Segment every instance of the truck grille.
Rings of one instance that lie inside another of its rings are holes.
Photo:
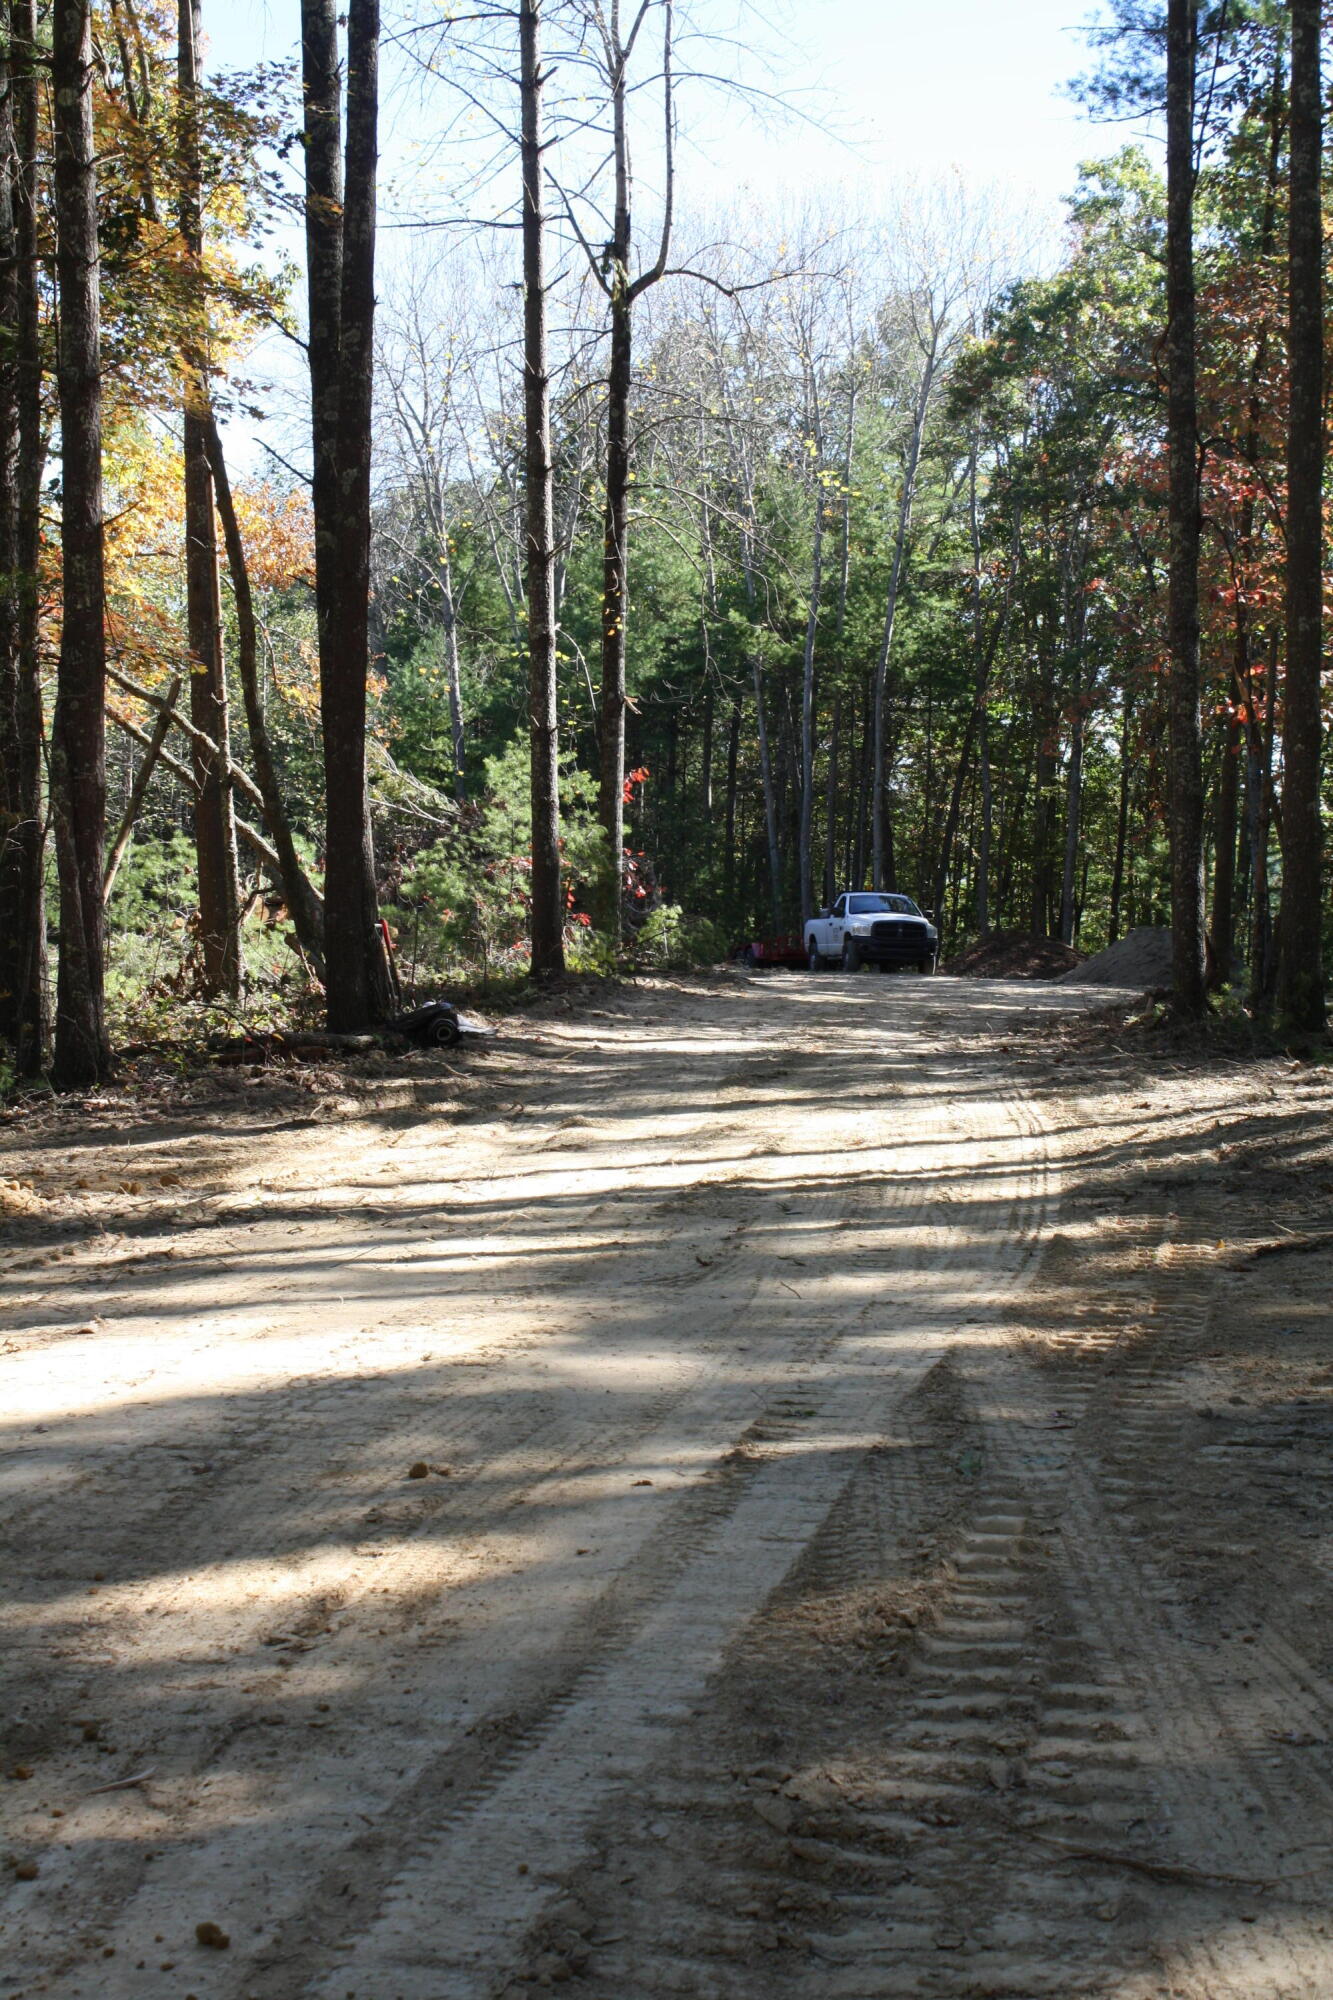
[[[917,933],[917,927],[909,923],[900,921],[875,922],[872,928],[872,940],[880,943],[905,942],[914,938]]]

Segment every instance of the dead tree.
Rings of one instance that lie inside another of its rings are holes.
[[[225,750],[229,728],[212,477],[208,460],[209,390],[203,268],[202,174],[199,121],[200,0],[178,0],[177,86],[178,98],[178,225],[191,287],[191,326],[184,355],[183,459],[187,627],[190,656],[190,712],[195,723]],[[242,980],[238,870],[231,793],[221,762],[195,749],[197,785],[193,806],[199,904],[202,987],[207,994],[238,996]]]
[[[299,943],[321,977],[324,972],[324,902],[307,875],[298,852],[285,805],[260,694],[256,619],[245,548],[236,511],[220,435],[210,410],[207,440],[216,503],[223,530],[237,622],[237,663],[253,763],[265,821],[278,861],[281,887]]]

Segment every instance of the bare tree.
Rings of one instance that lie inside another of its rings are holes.
[[[465,493],[469,509],[486,505],[466,482],[476,462],[470,447],[468,416],[461,407],[472,363],[466,301],[443,289],[437,265],[428,276],[414,267],[395,288],[388,312],[381,308],[377,334],[377,374],[385,404],[386,455],[402,506],[402,532],[394,534],[394,562],[412,571],[440,638],[447,676],[454,796],[464,799],[464,726],[458,634],[459,594],[453,563],[453,512],[460,493]],[[384,509],[377,528],[380,535],[394,532]]]
[[[631,465],[630,406],[633,366],[634,312],[637,301],[666,275],[673,231],[675,116],[672,69],[674,0],[641,0],[627,11],[615,0],[582,0],[592,42],[597,83],[609,106],[612,189],[610,235],[597,247],[581,226],[573,203],[565,199],[566,214],[587,256],[589,267],[607,302],[609,326],[602,568],[599,815],[610,849],[610,869],[601,900],[602,927],[619,935],[623,872],[626,676]],[[634,273],[634,190],[629,123],[631,61],[654,9],[662,14],[660,72],[664,140],[662,211],[652,263]]]

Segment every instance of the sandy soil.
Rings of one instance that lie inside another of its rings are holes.
[[[901,1995],[1002,2000],[1314,2000],[1333,1991],[1333,1400],[1330,1083],[1295,1063],[1219,1067],[1121,1042],[1087,987],[735,973],[537,1011],[479,1056],[413,1058],[338,1089],[223,1077],[203,1102],[148,1116],[115,1094],[8,1135],[0,1164],[5,1635],[0,1994],[151,2000],[491,2000],[563,1983],[592,2000],[884,2000]]]

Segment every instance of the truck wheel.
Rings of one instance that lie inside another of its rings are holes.
[[[808,967],[811,972],[818,972],[822,970],[824,963],[822,956],[817,948],[813,936],[808,941],[807,949]]]
[[[849,938],[844,941],[841,964],[843,972],[849,974],[858,972],[862,964],[861,947],[857,941]]]
[[[933,975],[936,969],[936,960],[933,955],[919,961],[918,971],[923,975]]]
[[[890,968],[886,961],[880,960],[875,965],[875,972],[879,975],[885,975],[889,972]]]

